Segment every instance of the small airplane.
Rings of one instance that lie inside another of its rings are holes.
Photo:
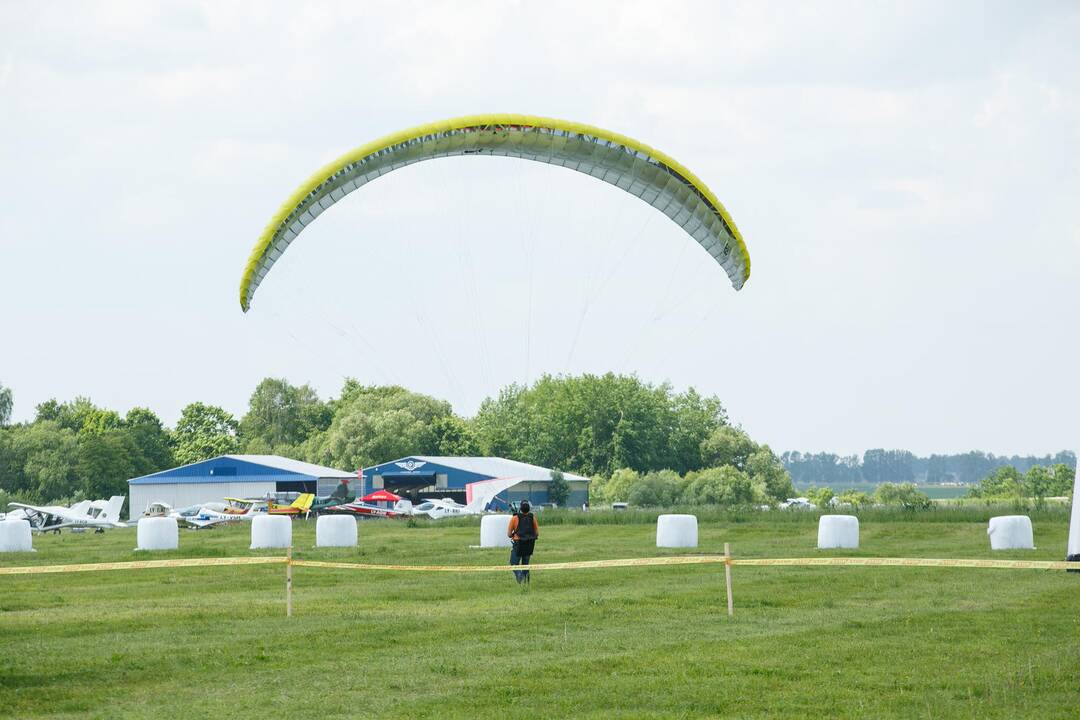
[[[226,503],[208,503],[201,505],[197,511],[191,514],[178,515],[177,519],[198,529],[209,527],[224,523],[238,521],[248,521],[257,515],[268,514],[269,506],[269,501],[260,499],[225,498]]]
[[[407,500],[398,500],[392,508],[383,507],[361,501],[348,502],[325,507],[320,512],[352,514],[361,517],[386,518],[401,518],[411,515],[412,503]]]
[[[66,508],[61,506],[35,506],[19,503],[9,503],[9,507],[15,508],[22,513],[23,518],[29,521],[33,532],[52,532],[59,533],[61,529],[69,528],[73,531],[84,531],[91,528],[100,533],[110,528],[128,527],[119,519],[125,500],[125,495],[111,496],[108,501],[102,500],[91,501],[85,500]],[[15,513],[8,513],[9,518]]]
[[[448,498],[440,499],[428,499],[410,508],[409,514],[416,515],[424,514],[433,519],[466,515],[477,515],[486,512],[489,506],[498,494],[516,485],[521,482],[521,478],[496,478],[489,480],[473,482],[466,485],[466,494],[467,504],[463,505]]]
[[[313,493],[302,493],[292,503],[285,505],[277,503],[273,501],[268,501],[268,513],[272,515],[279,515],[298,516],[308,514],[311,510],[316,497]]]
[[[332,508],[352,502],[357,498],[349,486],[349,479],[343,478],[330,496],[315,496],[310,507],[310,512],[317,514],[328,511]]]

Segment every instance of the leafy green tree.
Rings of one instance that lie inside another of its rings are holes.
[[[897,450],[871,449],[864,453],[862,465],[862,475],[865,480],[872,483],[891,482],[907,482],[914,479],[912,464],[915,456],[909,451]]]
[[[139,474],[134,460],[141,454],[130,434],[120,429],[105,430],[79,433],[77,455],[75,470],[79,484],[79,489],[86,498],[107,498],[113,495],[127,494],[127,480]]]
[[[714,428],[703,442],[701,448],[702,460],[705,467],[732,466],[740,470],[745,470],[750,457],[760,449],[745,432],[738,428],[726,425]]]
[[[590,490],[598,501],[610,503],[617,502],[627,502],[632,488],[640,479],[640,473],[628,468],[617,469],[606,481]]]
[[[828,487],[823,487],[819,488],[810,488],[806,494],[807,499],[818,507],[824,509],[829,508],[835,496],[834,491]]]
[[[791,476],[780,460],[767,445],[762,445],[754,452],[748,456],[745,462],[746,470],[753,481],[763,485],[765,495],[769,501],[782,501],[795,495],[795,491]]]
[[[10,421],[13,407],[13,397],[11,389],[0,384],[0,427],[7,425]]]
[[[679,475],[672,470],[662,470],[648,473],[636,480],[630,487],[627,500],[630,504],[640,507],[667,507],[675,504],[680,500],[681,491]]]
[[[548,495],[549,501],[559,506],[563,505],[569,495],[570,487],[561,471],[556,469],[551,471],[550,476],[550,482],[548,486]]]
[[[1027,495],[1034,498],[1035,502],[1038,507],[1044,507],[1046,498],[1051,488],[1053,479],[1051,473],[1045,467],[1036,465],[1030,468],[1024,476],[1022,485]]]
[[[435,437],[436,447],[435,454],[442,456],[474,456],[482,454],[476,433],[469,422],[455,415],[436,416],[432,423],[432,430]]]
[[[173,434],[173,445],[175,461],[181,464],[188,464],[226,454],[236,453],[238,449],[237,429],[238,424],[234,417],[222,408],[195,401],[184,408]]]
[[[78,446],[75,433],[71,429],[61,427],[54,421],[41,421],[32,424],[5,429],[5,476],[2,489],[35,502],[43,502],[71,496],[78,490],[79,480],[75,470]]]
[[[842,492],[837,496],[838,502],[851,506],[855,508],[860,508],[868,506],[871,502],[871,496],[864,492],[849,489]]]
[[[89,398],[78,396],[72,402],[60,403],[53,398],[37,406],[36,421],[53,421],[61,427],[77,432],[87,431],[94,432],[116,429],[122,426],[123,420],[117,412],[97,407]]]
[[[716,396],[703,397],[692,387],[683,393],[672,396],[670,402],[670,412],[673,422],[669,443],[673,454],[673,468],[682,473],[701,468],[708,464],[703,456],[703,443],[716,428],[726,426],[728,421],[726,411]]]
[[[1073,490],[1075,478],[1075,468],[1063,463],[1057,463],[1051,467],[1051,483],[1047,493],[1051,496],[1055,497],[1070,496]]]
[[[137,407],[131,409],[124,418],[123,428],[131,438],[135,448],[135,453],[132,459],[135,476],[150,474],[172,467],[175,463],[172,450],[170,435],[157,415],[147,408]]]
[[[349,389],[347,401],[338,404],[333,421],[325,432],[314,436],[306,445],[304,451],[310,461],[340,468],[356,468],[373,465],[396,458],[414,454],[438,454],[440,438],[435,433],[436,420],[452,415],[449,403],[396,386],[371,386]]]
[[[857,455],[842,457],[832,453],[803,453],[796,451],[788,451],[781,456],[782,462],[791,474],[794,483],[801,485],[824,485],[857,483],[863,480],[861,472],[861,458]]]
[[[912,510],[931,508],[932,502],[928,496],[920,491],[914,483],[903,483],[897,484],[885,482],[876,487],[873,498],[875,502],[884,505],[898,505],[905,509]]]
[[[682,499],[690,504],[717,505],[728,507],[742,507],[754,504],[759,500],[752,481],[746,473],[730,465],[710,468],[687,474],[687,483]]]
[[[701,466],[701,442],[727,419],[717,398],[701,398],[693,389],[678,395],[668,385],[652,386],[636,377],[611,374],[570,377],[543,376],[531,386],[512,385],[503,389],[497,398],[484,400],[473,423],[483,451],[545,466],[566,468],[586,475],[609,474],[621,467],[644,471],[671,468],[681,473]]]
[[[977,486],[970,488],[968,493],[970,497],[989,499],[1011,499],[1017,501],[1022,500],[1026,493],[1023,476],[1014,466],[1002,466],[994,470],[981,480]]]
[[[242,444],[248,452],[274,452],[286,454],[276,448],[292,449],[304,443],[313,433],[325,430],[332,420],[332,409],[319,399],[317,394],[309,385],[293,386],[284,379],[266,378],[258,384],[250,398],[248,411],[240,421],[239,432]]]

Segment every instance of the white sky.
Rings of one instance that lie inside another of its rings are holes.
[[[30,419],[37,402],[83,394],[110,408],[149,405],[171,424],[186,403],[201,399],[241,414],[258,379],[280,375],[333,396],[346,374],[373,383],[395,382],[448,400],[466,416],[499,387],[547,373],[620,371],[720,395],[734,420],[774,448],[855,452],[880,446],[935,452],[1043,453],[1080,445],[1078,380],[1080,255],[1080,3],[603,3],[233,3],[3,3],[0,20],[0,382],[14,390],[16,419]],[[443,160],[409,168],[361,189],[320,218],[273,269],[246,316],[237,305],[239,276],[255,239],[278,205],[319,165],[381,134],[436,119],[489,111],[539,114],[588,122],[638,138],[680,159],[717,192],[748,239],[754,273],[742,293],[732,291],[722,270],[662,215],[614,188],[562,169],[492,158]]]

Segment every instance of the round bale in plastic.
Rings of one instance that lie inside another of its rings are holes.
[[[696,548],[698,543],[698,528],[696,516],[685,514],[663,514],[658,516],[657,523],[656,546],[667,548]]]
[[[358,539],[357,519],[350,515],[323,515],[318,517],[316,527],[316,547],[356,547]]]
[[[990,537],[991,550],[1022,549],[1034,549],[1032,525],[1029,516],[1015,515],[1013,516],[997,516],[990,519],[987,532]]]
[[[291,538],[292,522],[289,517],[281,515],[256,515],[251,522],[251,544],[250,549],[285,548],[291,547]]]
[[[859,548],[859,522],[857,517],[849,515],[822,515],[819,520],[817,549],[829,549],[834,548],[855,549]]]
[[[24,519],[16,518],[0,520],[0,552],[33,552],[30,522]]]
[[[161,550],[173,550],[178,549],[178,525],[175,518],[167,517],[145,517],[139,519],[137,526],[137,549],[150,551]]]
[[[509,547],[513,544],[507,534],[511,516],[504,514],[484,515],[481,520],[480,537],[480,548],[486,548]]]

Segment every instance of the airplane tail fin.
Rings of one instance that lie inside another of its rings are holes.
[[[297,509],[301,512],[307,512],[311,507],[315,498],[315,494],[305,493],[306,494],[301,494],[291,503],[290,507]]]
[[[500,493],[520,483],[523,479],[519,478],[496,478],[489,480],[473,482],[466,484],[467,504],[465,509],[467,513],[478,514],[484,512],[488,505]]]
[[[104,510],[101,515],[101,519],[110,522],[119,522],[125,500],[125,496],[121,495],[117,495],[111,497]]]

